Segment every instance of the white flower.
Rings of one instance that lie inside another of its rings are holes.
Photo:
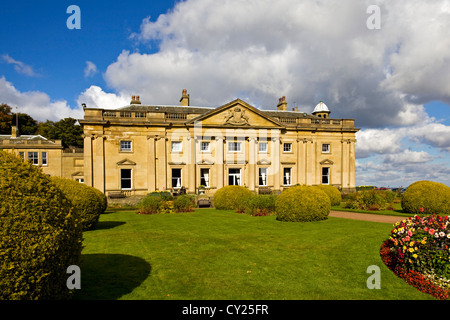
[[[445,235],[445,233],[441,231],[440,233],[439,231],[439,236],[442,237],[446,236]]]

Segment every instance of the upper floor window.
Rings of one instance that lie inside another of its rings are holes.
[[[330,153],[330,144],[322,144],[322,153]]]
[[[130,141],[120,141],[120,151],[132,151],[132,142]]]
[[[240,152],[241,150],[241,142],[229,142],[228,145],[228,151],[231,152]]]
[[[265,142],[261,142],[258,144],[259,150],[259,152],[262,153],[267,153],[267,143]]]
[[[292,143],[284,143],[283,146],[283,151],[286,152],[292,152]]]
[[[202,140],[200,147],[202,152],[209,152],[210,150],[210,142],[203,142]]]
[[[181,152],[182,150],[182,142],[180,141],[173,141],[172,144],[172,152]]]

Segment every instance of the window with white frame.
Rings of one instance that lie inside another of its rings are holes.
[[[284,168],[283,171],[283,185],[288,186],[290,186],[292,183],[292,169],[290,168]]]
[[[228,151],[231,152],[240,152],[241,150],[241,142],[229,142],[228,145]]]
[[[45,166],[48,164],[47,161],[47,152],[43,152],[41,153],[42,159],[42,165]]]
[[[268,168],[259,168],[259,186],[267,186],[268,174]]]
[[[120,141],[120,151],[129,152],[133,151],[132,150],[132,141]]]
[[[258,147],[260,149],[258,149],[260,153],[267,153],[267,142],[259,142]]]
[[[171,144],[172,148],[171,149],[172,152],[181,152],[182,150],[182,142],[180,141],[173,141]]]
[[[38,152],[28,152],[28,160],[34,165],[38,165],[39,163]]]
[[[322,153],[330,153],[330,144],[322,144]]]
[[[204,141],[202,141],[200,145],[200,148],[201,152],[209,152],[210,150],[210,142]]]
[[[120,185],[122,190],[128,190],[132,189],[132,169],[120,169]]]
[[[172,171],[172,188],[177,188],[177,189],[182,187],[182,169],[178,168],[173,168]]]
[[[200,171],[200,185],[202,185],[209,189],[210,186],[210,169],[208,168],[201,168]]]
[[[326,185],[330,184],[330,168],[328,167],[323,167],[322,170],[322,184],[326,184]]]
[[[292,152],[292,143],[284,143],[283,146],[283,151],[286,152]]]

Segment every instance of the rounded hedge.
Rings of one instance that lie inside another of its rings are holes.
[[[318,188],[326,193],[329,197],[331,202],[331,206],[339,206],[342,200],[341,192],[335,187],[331,185],[316,185],[318,186],[313,186],[317,188]]]
[[[31,300],[44,299],[49,300],[70,298],[70,292],[67,287],[66,282],[68,278],[67,269],[70,265],[78,265],[82,247],[82,231],[79,216],[72,209],[71,203],[63,194],[39,168],[23,161],[14,155],[0,151],[0,291],[0,300]]]
[[[277,220],[284,221],[303,222],[325,220],[328,216],[331,209],[331,202],[329,196],[323,191],[318,188],[311,186],[303,186],[294,186],[282,191],[278,196],[275,203],[275,209],[277,217]]]
[[[408,187],[404,193],[401,201],[402,209],[406,212],[413,214],[442,214],[446,215],[450,213],[450,187],[447,186],[441,183],[431,181],[424,180],[415,182]],[[420,209],[423,208],[423,211]]]
[[[245,203],[248,198],[252,196],[252,192],[245,187],[233,185],[229,185],[221,188],[216,191],[213,198],[214,202],[214,208],[221,210],[236,210],[242,213],[245,209]]]
[[[77,181],[58,177],[50,177],[55,184],[71,202],[75,209],[79,214],[82,220],[83,229],[84,231],[93,229],[99,221],[100,214],[104,213],[104,200],[100,199],[94,188],[78,182]]]

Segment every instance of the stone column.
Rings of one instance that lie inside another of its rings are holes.
[[[277,136],[273,137],[274,136],[271,137],[272,145],[272,173],[273,179],[274,191],[280,191],[280,138],[278,134]]]
[[[250,191],[254,191],[255,189],[256,169],[256,142],[257,138],[255,137],[249,137],[249,144],[248,142],[249,148],[249,152],[248,165],[249,163],[248,170],[248,186]]]
[[[187,164],[188,172],[187,191],[192,194],[194,194],[196,186],[195,185],[195,181],[196,167],[195,163],[196,159],[196,140],[195,136],[191,136],[187,138],[189,146],[188,165]]]
[[[84,174],[85,184],[89,186],[93,186],[93,163],[92,144],[92,139],[93,139],[92,135],[84,135]]]
[[[218,190],[224,186],[224,156],[223,158],[224,152],[224,140],[222,136],[215,138],[216,144],[215,142],[216,160],[216,184]]]
[[[93,186],[99,190],[103,192],[105,191],[105,168],[104,164],[105,164],[104,141],[106,138],[102,136],[97,136],[94,141],[93,150],[95,150],[94,160],[93,167]]]
[[[147,180],[148,192],[151,192],[156,190],[156,163],[155,142],[155,137],[153,136],[147,136],[148,142],[148,149],[147,170],[147,176],[148,176]]]

